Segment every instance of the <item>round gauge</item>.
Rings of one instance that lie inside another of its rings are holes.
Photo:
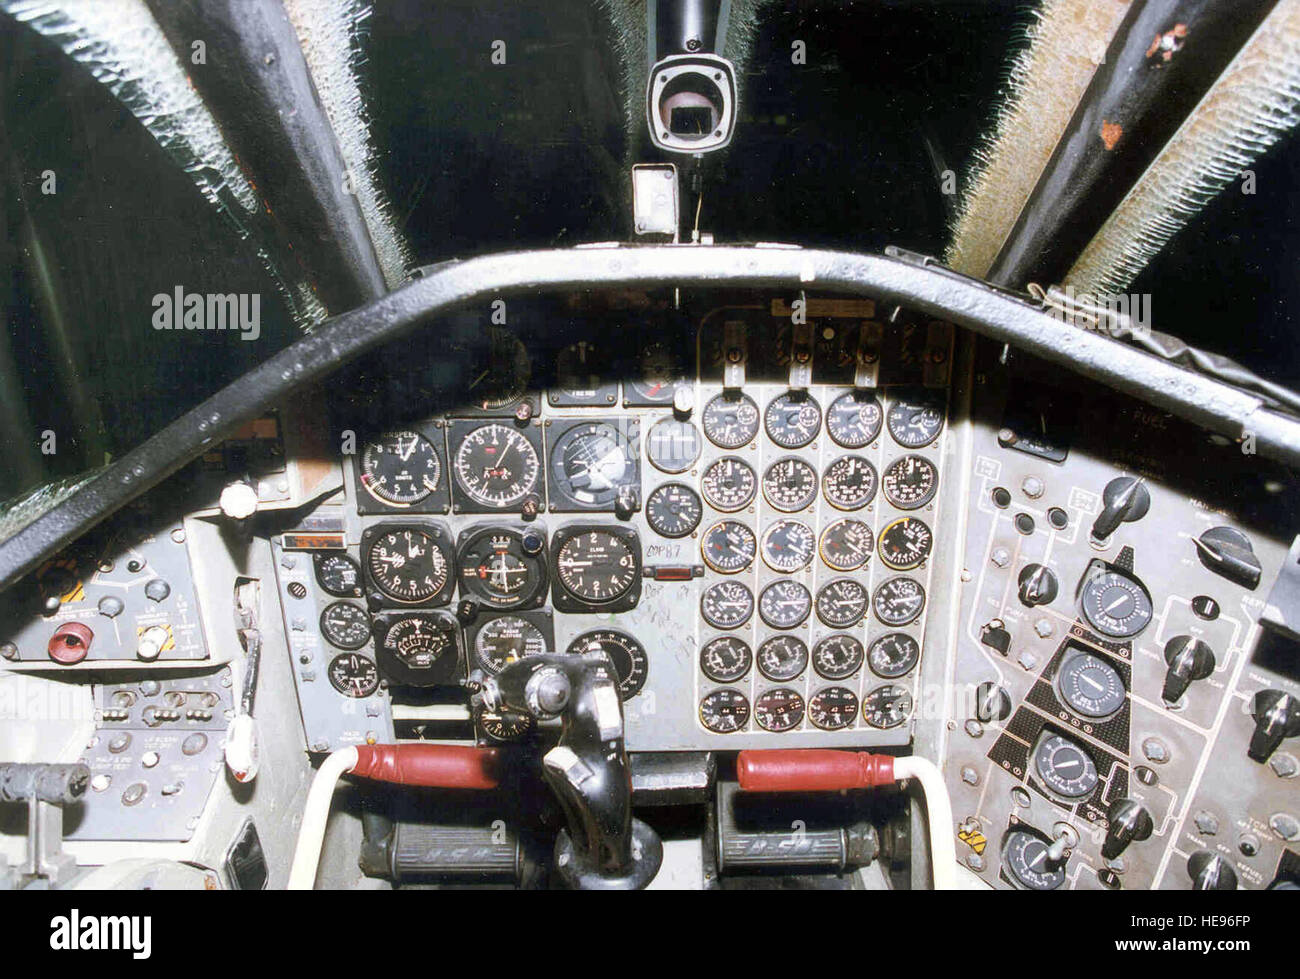
[[[812,598],[807,588],[800,583],[789,579],[779,579],[766,586],[760,594],[758,604],[760,618],[768,627],[780,629],[794,629],[805,621],[810,613],[812,605]]]
[[[317,553],[313,556],[317,579],[322,588],[330,595],[338,597],[358,597],[362,593],[360,568],[348,555],[336,553],[324,554]]]
[[[458,487],[474,503],[494,509],[508,509],[519,506],[529,495],[537,493],[541,475],[541,468],[537,451],[523,432],[512,426],[500,423],[490,423],[473,430],[465,436],[456,450],[453,467]]]
[[[386,433],[365,445],[360,460],[360,483],[376,499],[390,506],[411,506],[425,499],[437,488],[441,473],[441,463],[432,444],[418,433],[407,431]]]
[[[474,719],[479,728],[489,740],[501,743],[507,743],[521,740],[531,734],[535,727],[535,720],[530,714],[511,710],[488,710],[485,705],[479,703],[474,712]]]
[[[796,449],[811,443],[817,435],[821,421],[821,409],[816,400],[808,394],[797,395],[791,392],[777,396],[768,405],[764,413],[764,428],[769,438],[777,445],[786,449]]]
[[[679,383],[685,380],[685,373],[681,361],[672,348],[663,343],[656,342],[649,345],[642,351],[639,361],[640,378],[625,382],[629,399],[642,404],[668,404],[672,402]]]
[[[745,584],[732,580],[724,580],[708,586],[701,599],[701,614],[709,625],[717,629],[734,629],[747,623],[754,612],[755,600],[752,592]]]
[[[846,518],[831,523],[822,532],[819,549],[822,559],[828,567],[841,572],[852,572],[866,564],[874,548],[874,536],[870,527],[861,520]]]
[[[455,654],[455,641],[453,635],[425,618],[413,616],[396,621],[388,630],[383,640],[382,649],[389,654],[402,666],[411,671],[426,671],[431,669],[444,654]]]
[[[636,454],[635,428],[631,424],[599,421],[577,424],[567,429],[552,444],[550,452],[551,490],[574,505],[588,509],[611,509],[620,488],[626,486],[637,486],[639,482]]]
[[[626,701],[637,695],[643,687],[647,679],[649,663],[646,651],[638,641],[627,633],[611,629],[598,629],[579,635],[568,647],[567,654],[574,655],[603,651],[612,661],[618,680],[619,692],[622,700]]]
[[[700,704],[699,714],[702,725],[711,732],[724,734],[738,731],[744,728],[748,722],[751,710],[749,701],[743,694],[733,688],[721,688],[713,691],[704,697]]]
[[[373,695],[378,689],[380,680],[377,668],[374,662],[366,656],[355,653],[344,653],[333,657],[328,668],[328,678],[335,690],[349,698],[360,699]]]
[[[827,679],[836,680],[843,679],[858,671],[864,661],[865,653],[862,644],[855,638],[846,634],[836,634],[824,638],[815,645],[812,652],[812,664],[817,673]]]
[[[712,525],[704,534],[701,540],[701,551],[704,562],[713,570],[723,574],[733,574],[744,570],[752,564],[756,556],[757,543],[754,533],[741,522],[730,520],[722,520]]]
[[[898,444],[906,448],[916,449],[930,444],[937,438],[942,429],[944,417],[941,404],[935,399],[923,395],[915,398],[895,400],[890,406],[887,415],[887,426],[891,435]]]
[[[1153,613],[1152,601],[1144,586],[1134,578],[1115,570],[1104,570],[1099,573],[1086,575],[1080,599],[1084,619],[1098,632],[1112,638],[1131,638],[1142,632],[1150,623]]]
[[[531,374],[531,362],[526,348],[519,338],[505,330],[489,328],[487,348],[479,352],[469,376],[474,378],[469,387],[468,394],[476,408],[486,411],[491,411],[506,407],[524,396]]]
[[[878,479],[876,471],[870,462],[856,455],[846,455],[835,460],[827,467],[822,480],[823,492],[828,502],[838,509],[850,511],[861,509],[871,502],[877,491]]]
[[[557,573],[563,587],[573,596],[589,604],[608,604],[624,596],[631,588],[639,571],[636,557],[630,544],[620,536],[605,530],[588,530],[568,538],[558,549],[555,560]]]
[[[702,451],[703,441],[700,432],[693,423],[665,417],[651,427],[646,440],[647,455],[651,463],[663,472],[675,474],[684,472],[694,464]]]
[[[1025,830],[1013,830],[1008,834],[1003,850],[1003,863],[1016,882],[1032,891],[1049,891],[1060,887],[1066,880],[1063,864],[1053,865],[1049,859],[1049,844],[1037,835]]]
[[[921,585],[912,579],[904,576],[898,576],[887,580],[878,587],[873,595],[872,606],[876,618],[885,625],[896,627],[907,625],[920,616],[925,604],[925,592]]]
[[[911,510],[925,506],[935,497],[938,487],[938,469],[928,458],[917,455],[906,455],[896,459],[886,467],[883,478],[883,490],[886,498],[896,509]]]
[[[711,442],[723,449],[736,449],[752,441],[757,434],[759,427],[759,411],[757,405],[749,396],[742,394],[736,397],[720,394],[711,399],[705,407],[702,416],[704,432]]]
[[[336,647],[347,650],[359,649],[369,641],[371,634],[371,628],[369,618],[366,612],[357,606],[346,602],[334,602],[325,608],[320,617],[320,628],[325,639]]]
[[[775,461],[765,472],[762,481],[764,497],[774,509],[791,512],[805,508],[815,500],[817,492],[817,478],[815,469],[804,460],[791,456]]]
[[[791,635],[778,635],[765,640],[760,646],[756,657],[759,670],[764,677],[775,682],[789,682],[803,673],[809,661],[809,649],[803,641]]]
[[[530,622],[517,616],[505,615],[490,620],[482,626],[475,637],[474,650],[476,662],[488,673],[496,675],[509,664],[527,655],[534,655],[546,652],[547,642],[539,628]]]
[[[563,348],[556,356],[556,387],[572,403],[594,403],[603,385],[603,373],[606,364],[597,347],[588,341],[580,341]]]
[[[858,623],[865,616],[869,602],[869,596],[866,588],[858,582],[848,578],[839,578],[831,581],[818,591],[815,602],[818,618],[826,625],[832,628],[848,628]]]
[[[1124,705],[1127,689],[1119,672],[1102,657],[1091,652],[1075,649],[1067,654],[1061,665],[1057,679],[1057,688],[1063,700],[1076,713],[1085,717],[1096,719],[1112,716]]]
[[[1058,795],[1073,799],[1083,798],[1091,794],[1099,782],[1099,775],[1092,757],[1080,744],[1059,734],[1049,734],[1040,741],[1034,753],[1034,764],[1040,778],[1045,786]]]
[[[906,675],[914,668],[920,658],[920,646],[916,639],[906,633],[894,632],[879,637],[872,641],[868,650],[868,664],[873,673],[883,678],[892,679]]]
[[[717,459],[705,469],[701,479],[701,487],[704,498],[714,509],[726,512],[739,510],[747,506],[754,500],[757,489],[757,478],[752,467],[738,457],[728,456]]]
[[[795,520],[779,520],[772,524],[763,535],[761,549],[764,560],[773,570],[788,574],[802,569],[812,561],[815,549],[815,534],[807,525]]]
[[[874,395],[849,391],[833,401],[827,412],[827,430],[833,441],[844,448],[857,449],[863,448],[876,439],[882,427],[883,413],[879,403]]]
[[[749,671],[752,660],[752,652],[747,644],[735,636],[722,636],[714,639],[705,644],[700,651],[700,666],[703,673],[711,680],[718,683],[730,683],[739,680]]]
[[[805,711],[805,703],[802,695],[790,688],[778,688],[765,691],[758,696],[754,704],[754,717],[758,725],[765,730],[773,732],[784,732],[796,728],[802,723]]]
[[[675,482],[659,485],[647,498],[645,506],[646,519],[651,529],[660,535],[669,538],[679,538],[691,534],[698,526],[703,514],[703,503],[693,489],[684,483]]]
[[[531,529],[523,531],[501,527],[488,527],[473,532],[462,540],[457,555],[462,599],[472,596],[495,608],[516,608],[541,603],[547,582],[544,554],[545,540],[541,533]]]
[[[884,684],[868,692],[863,700],[862,711],[864,720],[873,727],[885,729],[896,727],[906,721],[912,712],[913,704],[912,695],[906,687],[896,684]]]
[[[852,725],[856,718],[859,702],[855,693],[846,687],[832,686],[821,690],[811,696],[808,705],[808,717],[812,724],[820,729],[829,731],[840,730]]]
[[[918,518],[907,516],[893,521],[882,530],[877,543],[877,552],[884,565],[896,570],[911,570],[920,566],[930,554],[933,546],[933,536],[928,526]]]
[[[450,558],[443,545],[428,532],[415,528],[402,528],[380,532],[369,544],[366,561],[370,576],[378,590],[391,599],[408,604],[428,601],[438,595],[449,582]]]

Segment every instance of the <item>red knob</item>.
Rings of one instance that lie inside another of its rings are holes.
[[[94,637],[92,630],[87,626],[79,622],[68,622],[58,627],[52,635],[47,645],[47,653],[53,661],[65,665],[72,665],[83,661],[86,657]]]
[[[496,765],[498,758],[497,750],[452,745],[418,744],[360,745],[356,747],[358,760],[351,773],[364,778],[407,785],[449,788],[491,789],[497,787]]]
[[[743,792],[820,792],[870,788],[894,783],[893,757],[859,752],[819,749],[742,750],[737,759],[738,781]]]

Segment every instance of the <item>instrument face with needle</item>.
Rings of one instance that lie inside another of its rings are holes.
[[[544,539],[538,528],[487,525],[472,530],[461,536],[457,551],[457,564],[462,598],[471,597],[492,608],[501,609],[531,608],[541,604],[545,597],[548,575],[544,551]]]

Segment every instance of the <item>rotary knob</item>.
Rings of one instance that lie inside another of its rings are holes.
[[[1101,850],[1103,858],[1110,860],[1119,856],[1131,842],[1144,840],[1150,837],[1153,831],[1153,822],[1148,810],[1137,801],[1127,798],[1122,798],[1111,804],[1107,812],[1108,826]]]
[[[1164,647],[1164,657],[1168,667],[1162,693],[1164,701],[1172,704],[1180,699],[1193,681],[1204,679],[1212,673],[1216,664],[1216,658],[1211,648],[1204,642],[1189,635],[1178,635],[1169,640]]]
[[[976,695],[975,717],[980,721],[986,723],[1005,720],[1010,714],[1012,705],[1010,695],[1005,688],[991,681],[982,682],[977,688]]]
[[[1264,689],[1255,695],[1252,708],[1252,715],[1255,720],[1255,729],[1251,737],[1248,754],[1251,759],[1261,763],[1266,762],[1284,738],[1300,736],[1300,700],[1285,692],[1273,689]]]
[[[1187,869],[1191,877],[1194,890],[1235,890],[1237,886],[1237,875],[1229,864],[1221,855],[1208,850],[1202,850],[1193,854],[1188,860]]]
[[[1054,573],[1042,564],[1032,563],[1024,567],[1018,577],[1018,596],[1021,603],[1028,607],[1050,604],[1057,596],[1060,585]]]
[[[1094,540],[1102,541],[1108,539],[1123,522],[1133,522],[1145,516],[1150,507],[1150,494],[1139,478],[1128,476],[1112,479],[1103,490],[1103,509],[1091,527],[1091,535]]]

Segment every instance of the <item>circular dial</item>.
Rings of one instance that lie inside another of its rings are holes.
[[[710,680],[719,683],[730,683],[740,679],[749,671],[752,661],[752,652],[747,644],[735,636],[722,636],[714,639],[705,644],[700,651],[700,668]]]
[[[329,680],[334,689],[345,696],[357,699],[368,697],[374,694],[378,689],[380,680],[376,665],[369,657],[355,653],[345,653],[335,656],[331,661],[328,668]]]
[[[621,537],[605,530],[589,530],[568,538],[560,547],[556,556],[556,568],[561,584],[571,595],[590,604],[607,604],[617,600],[627,593],[634,583],[637,575],[636,558],[630,544]]]
[[[647,680],[649,663],[646,650],[636,639],[624,632],[611,629],[601,629],[588,632],[575,638],[566,651],[570,656],[601,651],[607,654],[612,662],[617,676],[620,696],[625,702],[638,694]]]
[[[1142,632],[1150,623],[1153,613],[1152,601],[1144,586],[1135,579],[1116,570],[1104,570],[1099,573],[1086,575],[1080,601],[1084,618],[1098,632],[1111,638],[1131,638]]]
[[[868,650],[868,664],[873,673],[883,678],[892,679],[903,676],[910,672],[918,662],[920,654],[920,646],[916,639],[906,633],[894,632],[879,637],[872,641]]]
[[[1075,713],[1090,718],[1098,719],[1114,715],[1125,703],[1126,689],[1121,675],[1108,661],[1093,653],[1079,650],[1067,655],[1060,668],[1057,685],[1062,698]]]
[[[364,646],[371,636],[371,628],[369,618],[365,611],[357,606],[346,602],[334,602],[324,609],[320,618],[321,631],[326,640],[336,647],[347,650],[354,650]]]
[[[768,405],[764,413],[764,427],[769,438],[778,446],[787,449],[799,448],[812,442],[819,430],[821,421],[821,409],[816,400],[809,395],[796,395],[792,393],[785,393],[774,398]]]
[[[887,580],[878,587],[873,595],[872,606],[874,614],[879,621],[889,626],[900,627],[914,621],[922,612],[925,602],[925,592],[921,585],[912,579],[904,576],[898,576]]]
[[[448,583],[450,560],[442,545],[430,533],[414,528],[404,528],[382,532],[371,541],[367,555],[367,566],[371,577],[378,589],[389,598],[405,603],[417,603],[427,601],[441,592]]]
[[[399,620],[390,627],[383,640],[383,649],[390,654],[403,666],[413,671],[430,670],[444,654],[450,653],[454,655],[454,638],[448,631],[438,628],[431,622],[421,617],[410,617]]]
[[[752,441],[757,434],[759,427],[759,411],[755,402],[747,394],[732,398],[721,393],[710,400],[703,411],[702,420],[705,434],[711,442],[723,449],[736,449]]]
[[[906,687],[896,684],[884,684],[868,692],[863,701],[862,711],[864,720],[871,726],[884,729],[893,728],[903,723],[910,716],[913,705],[911,693]]]
[[[886,467],[883,478],[883,490],[886,498],[896,509],[911,510],[925,506],[935,497],[938,487],[938,469],[930,460],[920,455],[907,455],[897,458]]]
[[[494,608],[514,608],[534,603],[545,584],[541,553],[545,544],[537,531],[519,531],[509,528],[486,528],[472,534],[462,542],[457,557],[462,598],[472,595]]]
[[[466,496],[479,505],[496,509],[508,509],[517,506],[538,490],[541,467],[537,452],[524,433],[506,424],[490,423],[474,430],[465,436],[457,449],[454,460],[454,470],[458,486]]]
[[[766,586],[761,592],[758,603],[760,619],[771,628],[792,629],[803,623],[811,612],[812,598],[807,588],[800,583],[789,579],[779,579]]]
[[[815,548],[815,534],[806,524],[793,520],[779,520],[772,524],[763,535],[761,548],[764,561],[776,572],[791,573],[806,567],[812,560]]]
[[[788,635],[779,635],[768,639],[761,644],[756,655],[758,668],[764,677],[775,682],[789,682],[803,673],[808,664],[810,655],[807,645],[796,637]]]
[[[602,386],[606,363],[598,348],[588,341],[580,341],[563,348],[556,356],[556,386],[571,402],[594,403]]]
[[[725,574],[738,573],[751,565],[756,557],[757,542],[754,534],[745,524],[732,520],[722,520],[712,525],[704,534],[701,540],[701,551],[704,562],[714,571]]]
[[[702,725],[712,733],[732,733],[742,729],[748,722],[751,710],[749,701],[742,693],[731,688],[720,688],[706,695],[700,703],[699,714]]]
[[[436,489],[441,475],[441,463],[431,443],[418,433],[407,431],[385,433],[364,446],[361,458],[360,483],[373,497],[390,506],[410,506],[424,500]]]
[[[335,553],[321,555],[318,552],[315,556],[315,566],[317,578],[321,586],[328,594],[338,597],[356,597],[362,595],[360,567],[347,555]]]
[[[755,600],[752,592],[745,584],[732,580],[724,580],[711,585],[705,591],[701,599],[701,614],[709,625],[717,629],[732,629],[747,623],[754,612]]]
[[[850,511],[861,509],[871,502],[877,492],[878,480],[876,471],[870,462],[856,455],[847,455],[834,460],[825,471],[822,482],[823,492],[828,502],[838,509]]]
[[[757,478],[752,467],[738,457],[728,456],[716,460],[706,468],[701,479],[701,486],[704,498],[715,509],[727,512],[739,510],[749,505],[755,498],[757,487]]]
[[[664,537],[677,538],[687,536],[697,528],[703,515],[703,503],[693,489],[684,483],[674,482],[660,485],[647,498],[645,508],[647,522],[654,531]]]
[[[918,567],[928,558],[933,546],[933,536],[928,526],[917,518],[909,516],[892,521],[879,535],[877,550],[881,561],[887,566],[896,570],[910,570]]]
[[[943,425],[943,412],[939,401],[924,395],[912,398],[895,400],[887,412],[887,424],[889,432],[896,442],[906,448],[920,448],[930,444],[938,437]]]
[[[814,468],[803,460],[793,456],[780,459],[770,465],[764,474],[762,481],[763,494],[768,503],[775,509],[790,512],[805,508],[815,500],[817,492],[817,477]]]
[[[1007,836],[1003,851],[1003,862],[1014,879],[1025,888],[1036,891],[1049,891],[1060,887],[1066,879],[1063,865],[1053,865],[1048,858],[1049,844],[1034,833],[1023,830],[1013,830]]]
[[[861,666],[865,657],[863,646],[856,638],[845,634],[837,634],[823,638],[813,647],[812,658],[813,666],[817,673],[827,679],[837,680],[846,678],[856,672]]]
[[[534,655],[546,652],[547,644],[541,631],[532,623],[517,616],[505,615],[490,620],[478,631],[474,641],[474,652],[477,663],[488,673],[497,674],[510,663],[528,655]]]
[[[594,509],[611,508],[620,488],[638,483],[635,440],[626,426],[602,421],[579,424],[568,429],[555,441],[550,451],[552,490],[577,506]]]
[[[754,716],[758,725],[765,730],[773,732],[784,732],[796,728],[802,723],[805,711],[805,703],[803,697],[791,688],[778,688],[765,691],[758,696],[754,704]]]
[[[657,342],[649,345],[642,351],[639,361],[640,378],[625,382],[630,394],[640,403],[667,404],[672,402],[676,389],[680,382],[685,380],[684,371],[681,361],[674,349],[663,343]]]
[[[675,474],[684,472],[694,464],[702,451],[703,441],[700,432],[693,423],[672,418],[664,418],[652,426],[647,436],[646,445],[647,456],[652,464],[663,472]]]
[[[862,521],[851,518],[845,518],[829,524],[822,532],[819,549],[822,559],[828,567],[841,572],[855,571],[867,563],[874,548],[874,536],[870,527]]]
[[[850,392],[840,396],[833,401],[827,413],[827,429],[833,441],[844,448],[855,449],[863,448],[876,439],[882,427],[883,413],[879,403],[874,395]]]
[[[469,384],[468,395],[477,408],[487,411],[503,408],[521,399],[527,389],[531,373],[531,362],[526,348],[519,338],[503,329],[489,327],[487,348],[479,351],[469,375],[475,379]]]
[[[520,740],[528,736],[535,729],[535,721],[531,715],[522,712],[510,710],[490,710],[480,703],[474,710],[474,718],[479,728],[490,741],[506,743]]]
[[[831,581],[818,591],[815,604],[818,617],[823,623],[832,628],[848,628],[856,624],[865,616],[869,602],[869,597],[866,587],[851,578],[839,578]]]
[[[858,698],[852,690],[841,686],[831,686],[814,693],[808,703],[808,717],[813,725],[823,730],[833,731],[843,729],[852,725],[855,721],[859,705]]]
[[[1070,739],[1058,734],[1051,734],[1041,740],[1034,753],[1034,764],[1039,776],[1046,787],[1061,796],[1074,799],[1086,797],[1092,793],[1099,780],[1097,769],[1091,756],[1082,746]]]

